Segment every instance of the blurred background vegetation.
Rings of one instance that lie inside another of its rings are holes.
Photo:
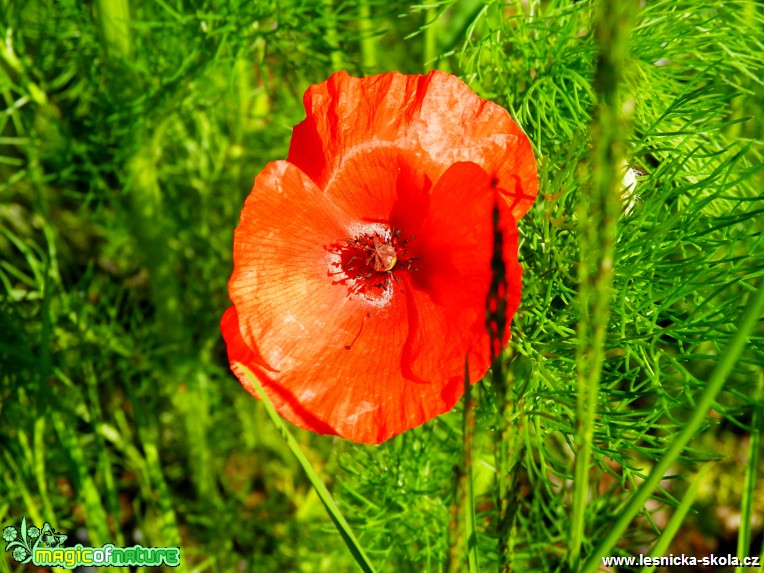
[[[254,177],[268,161],[285,157],[292,127],[303,118],[302,92],[340,68],[357,75],[393,70],[420,74],[436,67],[457,74],[482,95],[506,107],[528,133],[539,158],[541,194],[521,224],[525,301],[513,324],[512,393],[512,567],[521,572],[578,570],[570,542],[573,499],[585,495],[580,553],[588,555],[684,425],[734,333],[762,272],[762,157],[764,14],[756,1],[642,1],[634,12],[624,69],[623,114],[631,117],[627,154],[637,185],[625,188],[616,234],[612,303],[605,338],[588,484],[577,492],[573,481],[577,424],[576,326],[582,316],[576,293],[582,231],[588,223],[584,191],[589,183],[596,44],[592,2],[451,0],[420,4],[373,0],[190,1],[184,0],[0,0],[0,525],[48,522],[83,545],[181,546],[181,571],[344,572],[358,569],[306,478],[263,409],[230,375],[218,324],[227,301],[233,229]],[[458,409],[375,448],[294,430],[303,451],[330,488],[375,566],[382,571],[445,571],[457,465],[461,461],[462,412]],[[683,498],[694,503],[665,553],[761,555],[764,499],[760,442],[764,388],[761,321],[694,439],[612,552],[627,555],[650,550]],[[497,399],[488,384],[478,385],[474,469],[480,566],[492,571],[497,558],[493,438]],[[9,554],[0,559],[0,572],[18,569]]]

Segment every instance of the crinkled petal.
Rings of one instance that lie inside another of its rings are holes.
[[[229,361],[232,370],[246,390],[257,399],[262,399],[241,366],[244,366],[257,376],[275,409],[285,418],[299,427],[321,433],[331,435],[337,433],[334,429],[320,420],[308,410],[301,406],[298,400],[284,387],[274,382],[268,377],[274,374],[262,366],[262,359],[258,352],[249,347],[244,341],[239,330],[239,318],[235,307],[231,307],[224,313],[221,323],[221,330],[226,344]]]
[[[345,165],[343,177],[324,194],[300,169],[286,162],[271,163],[258,178],[242,213],[234,245],[235,270],[228,287],[235,307],[225,313],[222,328],[234,372],[248,391],[257,395],[238,363],[244,364],[258,377],[280,414],[300,427],[365,443],[378,443],[451,409],[463,392],[464,359],[469,356],[472,383],[488,369],[488,341],[485,326],[486,297],[490,283],[490,259],[493,242],[491,213],[495,196],[489,175],[473,163],[459,163],[446,172],[431,193],[415,189],[422,183],[396,152],[385,155],[363,155]],[[390,296],[382,301],[370,301],[331,279],[331,260],[326,248],[354,224],[351,199],[354,189],[360,202],[381,217],[398,218],[401,225],[416,225],[421,235],[410,244],[422,258],[420,270],[400,271],[401,282],[389,284]],[[519,268],[516,263],[517,244],[513,218],[507,214],[508,227],[505,254],[513,281],[510,294],[519,293]],[[364,199],[364,186],[389,186],[384,202],[374,190]]]
[[[455,163],[443,175],[433,190],[428,215],[422,225],[415,254],[421,256],[417,272],[412,273],[412,288],[409,307],[417,325],[406,344],[407,365],[414,376],[423,380],[434,380],[440,375],[448,375],[448,389],[456,389],[457,395],[449,398],[455,402],[461,395],[462,386],[452,383],[457,379],[463,380],[465,357],[469,357],[470,381],[475,383],[490,367],[490,339],[487,324],[487,299],[492,279],[491,261],[494,245],[493,208],[495,202],[500,209],[499,228],[501,232],[507,285],[507,324],[520,304],[521,284],[521,267],[517,261],[518,239],[516,224],[508,208],[497,197],[492,187],[492,178],[481,168],[472,162]],[[502,342],[506,343],[510,334],[507,328]]]
[[[376,443],[436,415],[430,410],[438,405],[423,404],[421,397],[409,395],[400,372],[400,351],[409,331],[405,298],[391,297],[382,304],[368,301],[332,279],[332,258],[326,247],[347,235],[354,224],[302,171],[287,162],[274,162],[260,174],[242,212],[241,221],[235,233],[234,252],[235,267],[228,289],[236,311],[229,311],[225,325],[230,357],[246,364],[257,375],[282,415],[301,427],[343,436],[355,441]],[[240,367],[233,370],[246,388],[255,395]],[[403,176],[403,188],[411,174]]]
[[[405,149],[417,158],[419,168],[435,182],[452,163],[471,160],[497,179],[497,185],[516,219],[522,217],[531,206],[538,191],[535,159],[528,139],[506,110],[491,102],[481,99],[456,77],[440,71],[433,71],[426,76],[402,74],[395,72],[361,78],[353,77],[344,72],[336,72],[325,82],[310,87],[303,98],[308,118],[294,128],[288,160],[298,166],[323,189],[347,159],[362,150],[390,146]]]
[[[238,313],[241,335],[248,346],[258,348],[265,366],[274,371],[284,371],[301,362],[303,356],[314,354],[323,343],[323,333],[341,328],[338,319],[348,301],[341,289],[335,287],[327,271],[331,260],[330,245],[340,237],[346,236],[343,214],[332,205],[310,179],[296,167],[284,161],[270,163],[257,178],[252,192],[246,201],[234,237],[234,270],[229,283],[229,295]]]
[[[381,146],[375,149],[360,149],[349,155],[324,188],[325,197],[337,208],[341,209],[348,219],[362,223],[377,223],[388,224],[412,234],[419,228],[428,208],[432,183],[425,173],[418,169],[416,157],[406,150],[388,146]]]

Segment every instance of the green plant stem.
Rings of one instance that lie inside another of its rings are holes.
[[[594,550],[582,569],[583,573],[592,573],[598,570],[602,556],[607,555],[623,534],[631,521],[641,510],[644,504],[663,478],[670,465],[676,461],[687,444],[694,436],[705,420],[708,412],[713,407],[716,396],[721,390],[725,381],[744,349],[749,336],[760,317],[764,303],[764,284],[760,282],[745,311],[741,322],[734,337],[723,353],[705,389],[699,398],[690,418],[685,424],[681,432],[675,437],[666,453],[653,468],[649,476],[633,496],[608,531],[607,535]]]
[[[589,478],[600,381],[607,327],[609,321],[616,229],[620,205],[620,182],[617,169],[625,155],[625,142],[629,123],[622,112],[620,91],[623,70],[626,62],[629,19],[632,9],[630,2],[599,2],[596,35],[599,48],[595,82],[599,97],[591,132],[593,148],[588,162],[582,165],[581,179],[589,183],[583,185],[578,208],[580,248],[578,305],[579,309],[577,365],[577,412],[576,461],[569,547],[569,566],[577,570],[585,533],[585,516],[589,493]]]
[[[654,545],[650,553],[650,557],[660,557],[666,554],[672,540],[683,524],[686,516],[692,506],[698,490],[706,475],[713,467],[713,463],[707,463],[695,476],[691,486],[685,494],[680,504],[675,510],[660,537]],[[641,573],[649,573],[655,569],[654,565],[646,566],[642,568]]]
[[[178,281],[173,271],[168,249],[170,238],[162,211],[162,194],[156,166],[162,147],[161,143],[168,118],[162,118],[153,133],[146,129],[138,130],[135,136],[136,150],[127,163],[127,183],[135,238],[144,257],[144,263],[148,271],[152,294],[157,311],[157,321],[162,337],[169,341],[179,341],[184,338]],[[109,88],[119,98],[136,89],[135,78],[126,64],[132,52],[129,18],[130,13],[128,0],[100,0],[97,5],[97,20],[100,27],[101,39],[111,71]]]
[[[475,502],[473,472],[473,442],[475,426],[475,401],[472,395],[472,388],[468,374],[468,367],[465,362],[465,410],[463,423],[464,441],[464,470],[466,474],[466,484],[467,490],[464,499],[463,510],[465,518],[465,528],[467,535],[467,550],[468,572],[473,573],[478,573],[479,569],[478,560],[478,544],[475,511]]]
[[[248,378],[258,393],[269,416],[277,429],[284,439],[288,447],[299,463],[325,507],[329,516],[356,562],[365,573],[374,573],[375,569],[348,524],[330,493],[294,438],[284,422],[277,413],[259,381],[245,365],[240,363],[240,367],[245,371]]]
[[[473,442],[475,426],[475,403],[469,378],[469,369],[467,360],[465,360],[465,389],[463,403],[463,413],[462,428],[463,432],[462,451],[462,465],[457,469],[456,492],[452,509],[452,541],[449,548],[449,571],[456,572],[464,569],[465,553],[468,573],[475,573],[479,572],[473,474]]]
[[[737,555],[740,560],[751,554],[751,536],[754,500],[756,492],[756,474],[760,453],[760,448],[763,418],[762,413],[764,406],[764,372],[759,370],[752,423],[747,466],[743,491],[741,513],[741,523],[738,538]]]
[[[502,356],[501,345],[507,325],[507,283],[506,266],[502,256],[504,238],[499,226],[499,207],[494,204],[493,215],[494,243],[491,263],[492,279],[487,301],[487,317],[486,324],[490,337],[490,355],[492,359],[491,380],[497,406],[495,441],[495,452],[497,479],[497,528],[499,556],[499,570],[503,573],[508,573],[512,568],[511,533],[515,517],[515,507],[513,493],[516,476],[515,469],[518,452],[509,450],[511,445],[517,445],[510,421],[512,417],[513,403],[512,395],[513,379],[505,366],[504,359],[509,360],[511,356],[511,349],[507,349],[507,356]]]
[[[358,8],[359,12],[359,25],[362,65],[364,73],[371,73],[376,69],[377,63],[376,53],[377,45],[377,41],[374,32],[371,7],[368,0],[359,0]]]
[[[424,57],[423,65],[424,69],[429,71],[434,68],[434,61],[437,56],[437,45],[439,25],[439,21],[438,14],[435,8],[428,8],[424,13],[425,20],[424,41]]]
[[[131,36],[129,27],[130,15],[129,0],[98,0],[96,4],[97,17],[101,32],[103,42],[109,59],[125,59],[130,57],[132,52]]]
[[[326,17],[325,24],[325,37],[330,49],[330,55],[332,68],[336,71],[343,68],[343,61],[342,52],[339,46],[339,41],[336,24],[335,9],[333,0],[324,0],[324,5]]]

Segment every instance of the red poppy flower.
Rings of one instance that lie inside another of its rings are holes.
[[[480,379],[490,364],[486,309],[494,241],[493,209],[498,204],[507,277],[508,319],[514,314],[521,296],[515,219],[525,214],[537,192],[535,161],[527,139],[505,110],[480,98],[458,79],[441,71],[418,77],[392,73],[358,79],[339,71],[326,82],[309,88],[304,99],[308,118],[295,127],[287,161],[271,162],[257,178],[243,209],[234,240],[234,271],[228,289],[234,305],[225,312],[221,325],[233,371],[250,394],[258,396],[239,364],[254,372],[280,414],[300,427],[365,443],[378,443],[451,409],[463,393],[466,358],[471,383]]]

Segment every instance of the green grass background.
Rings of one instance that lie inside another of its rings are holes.
[[[552,571],[595,570],[597,553],[630,555],[663,546],[664,553],[761,555],[764,502],[760,437],[764,420],[764,330],[753,304],[763,273],[762,160],[764,9],[755,1],[653,1],[629,3],[619,18],[598,17],[600,5],[591,2],[462,0],[415,4],[373,0],[247,1],[120,0],[0,1],[0,525],[47,521],[83,545],[181,546],[181,571],[354,572],[358,566],[276,425],[230,374],[218,324],[227,302],[233,229],[254,177],[268,161],[285,157],[292,127],[303,118],[302,92],[340,68],[357,75],[393,70],[420,74],[436,67],[459,75],[481,95],[507,107],[528,134],[539,157],[540,196],[520,226],[525,298],[513,325],[512,347],[502,363],[504,387],[482,383],[474,389],[475,431],[465,441],[462,407],[376,448],[293,430],[299,448],[331,492],[372,563],[379,571],[475,570],[460,551],[461,463],[469,445],[476,534],[465,547],[483,570]],[[509,454],[498,465],[508,487],[506,520],[497,525],[497,463],[502,446]],[[618,184],[627,163],[640,173],[632,191]],[[601,545],[621,515],[626,527],[608,547]],[[686,450],[670,451],[685,427],[692,439]],[[661,486],[638,490],[655,466]],[[18,570],[10,555],[2,554],[0,571]],[[713,380],[724,386],[702,401]]]

